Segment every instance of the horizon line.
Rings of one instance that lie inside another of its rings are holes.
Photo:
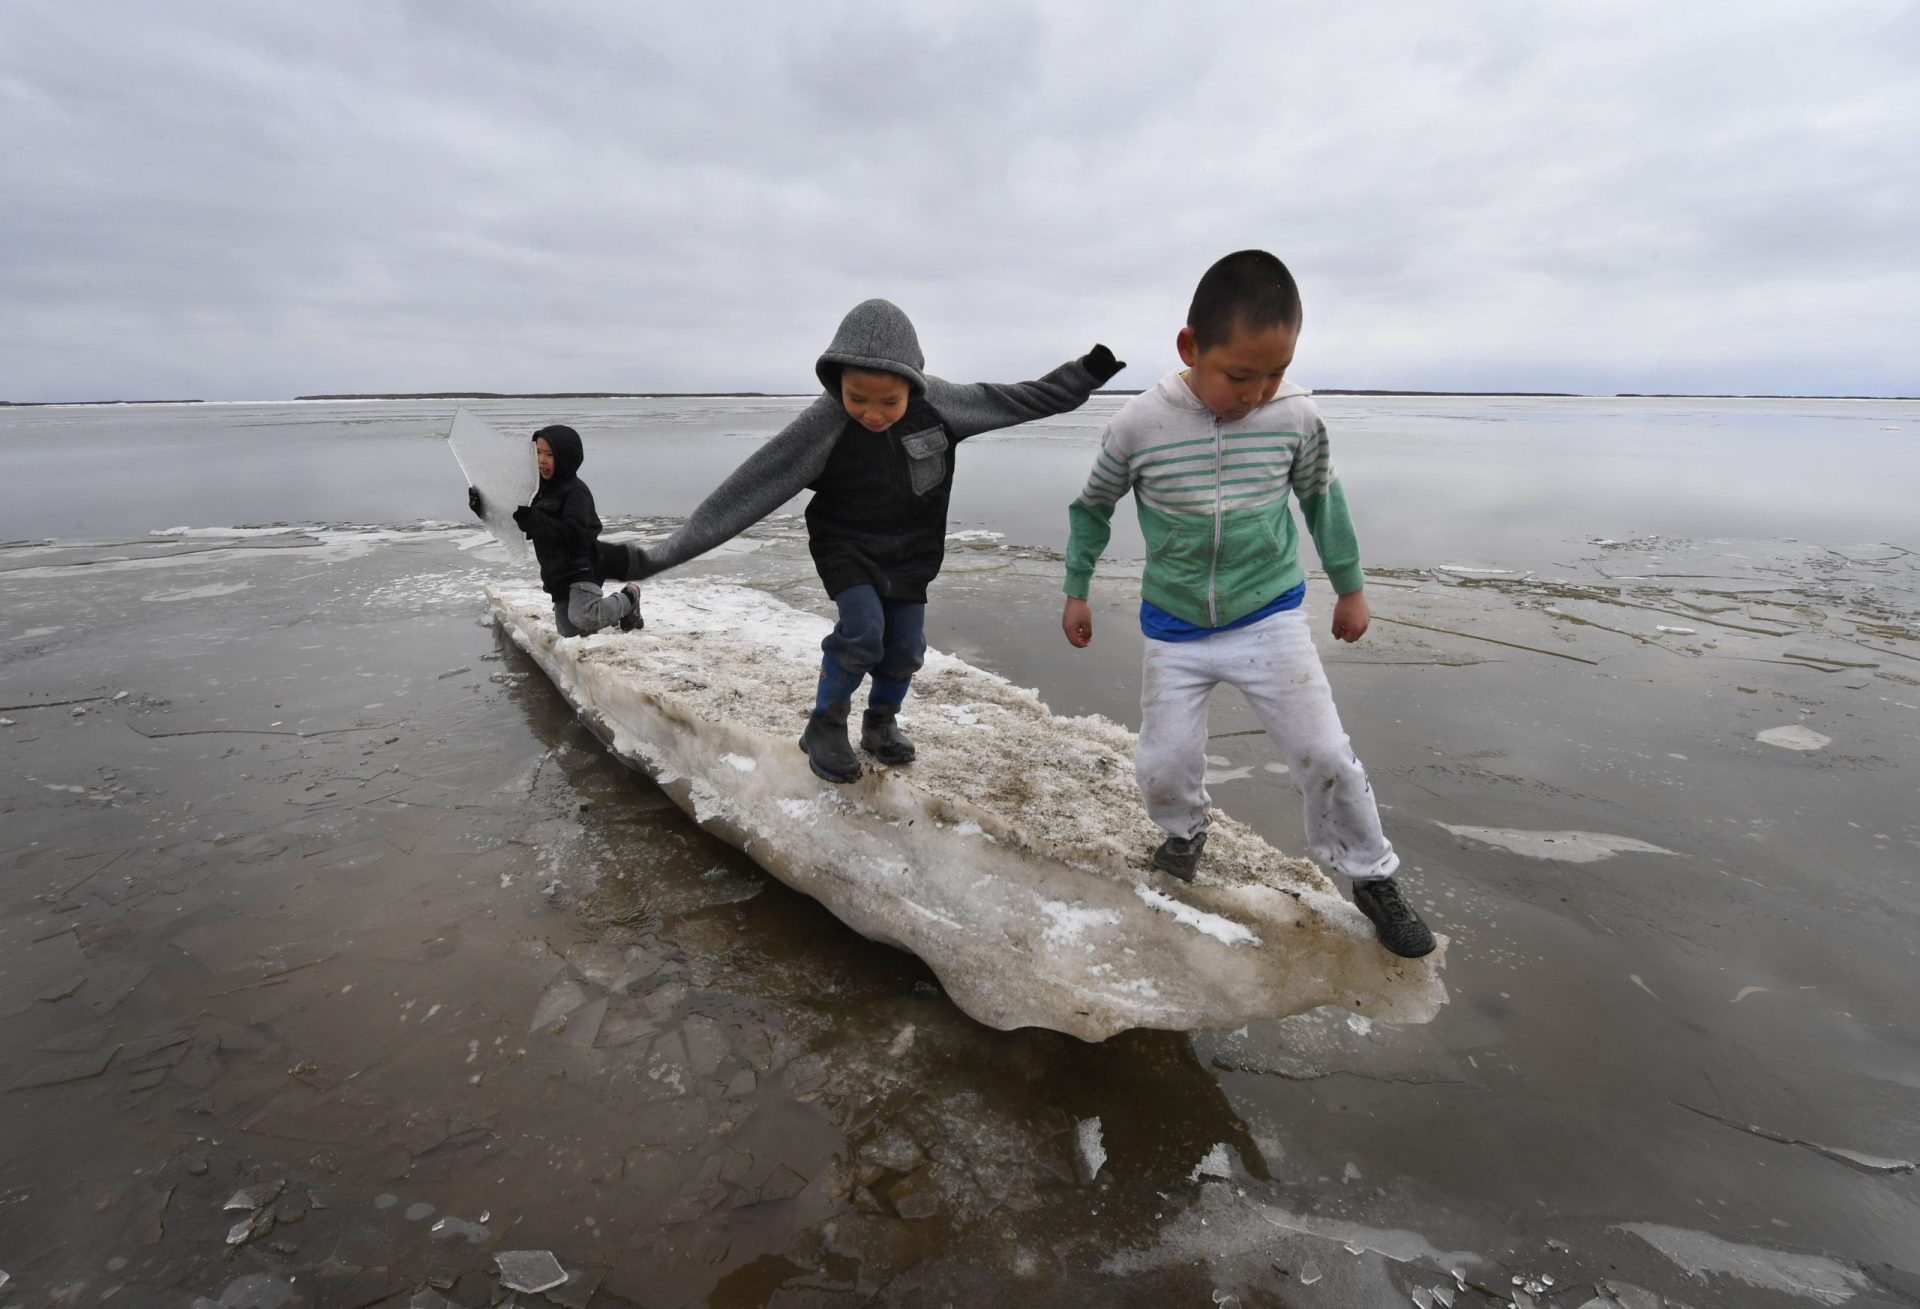
[[[256,404],[433,400],[536,400],[713,398],[734,399],[808,398],[816,391],[788,392],[751,390],[729,391],[673,391],[638,389],[617,391],[492,392],[472,390],[416,392],[318,393],[291,397],[214,400],[192,398],[103,399],[19,401],[0,400],[0,408]],[[1578,392],[1535,390],[1464,390],[1324,387],[1308,389],[1312,395],[1394,397],[1626,399],[1698,399],[1831,400],[1909,402],[1920,401],[1920,396],[1884,394],[1720,392]],[[1142,394],[1144,389],[1101,388],[1092,395],[1129,396]]]

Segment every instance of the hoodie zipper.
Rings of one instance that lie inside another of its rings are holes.
[[[1223,529],[1221,451],[1222,441],[1218,416],[1209,414],[1214,437],[1215,483],[1214,528],[1214,543],[1208,583],[1209,627],[1220,627],[1217,605],[1217,572]]]

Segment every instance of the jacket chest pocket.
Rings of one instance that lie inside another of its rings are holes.
[[[946,455],[951,445],[943,427],[936,426],[899,438],[907,459],[911,489],[916,496],[927,494],[942,482],[946,473]]]

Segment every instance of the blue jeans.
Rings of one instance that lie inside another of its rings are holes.
[[[910,680],[925,659],[924,603],[883,599],[871,585],[858,585],[834,596],[840,619],[831,633],[822,641],[823,661],[816,710],[850,699],[864,677],[871,673],[870,707],[897,708],[905,698]]]

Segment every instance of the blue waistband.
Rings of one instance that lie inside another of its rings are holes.
[[[1140,607],[1140,626],[1147,639],[1175,642],[1190,641],[1250,625],[1278,613],[1296,609],[1303,603],[1306,583],[1302,582],[1277,597],[1259,609],[1223,626],[1213,628],[1197,626],[1175,616],[1144,600]]]

